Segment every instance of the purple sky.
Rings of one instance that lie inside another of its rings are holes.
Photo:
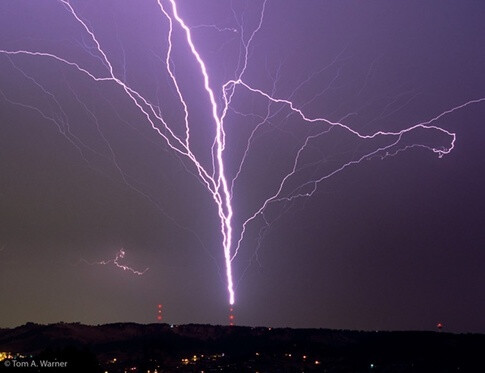
[[[155,322],[157,304],[163,303],[165,322],[227,324],[228,302],[220,222],[215,204],[190,161],[172,151],[121,87],[113,82],[96,82],[72,66],[46,56],[8,55],[6,51],[45,52],[75,63],[96,77],[108,77],[108,69],[89,34],[60,1],[0,1],[0,232],[0,328],[31,322],[79,321],[90,324],[120,321]],[[341,128],[304,121],[287,107],[238,85],[225,118],[226,146],[223,154],[228,181],[237,174],[251,132],[258,126],[233,189],[234,231],[238,238],[243,224],[278,188],[308,136],[314,136],[299,157],[297,173],[282,187],[281,198],[312,191],[303,183],[325,177],[349,162],[362,159],[321,182],[311,197],[271,204],[249,225],[233,265],[236,294],[236,324],[357,329],[432,329],[441,321],[449,331],[485,332],[485,229],[485,164],[483,160],[485,101],[470,104],[433,122],[438,130],[417,129],[405,134],[396,145],[371,157],[364,157],[398,138],[362,139]],[[242,78],[246,85],[292,103],[308,117],[339,122],[366,136],[380,131],[397,132],[433,118],[450,109],[485,96],[485,30],[483,23],[485,3],[476,1],[267,1],[262,24],[248,47],[248,64]],[[70,1],[73,8],[95,35],[113,67],[114,75],[155,105],[176,136],[184,138],[184,111],[166,67],[168,22],[155,1],[89,1]],[[260,20],[263,1],[178,1],[180,15],[191,29],[194,43],[204,61],[219,108],[223,106],[221,85],[238,75],[244,63],[244,47]],[[201,74],[180,27],[174,26],[171,66],[189,110],[191,150],[205,169],[212,169],[211,150],[216,132]],[[116,267],[115,263],[94,264],[114,258],[122,247],[126,255],[118,262],[145,273],[140,276]],[[440,158],[432,149],[449,149],[451,138],[439,128],[456,135],[454,150]],[[169,0],[161,3],[173,18]]]

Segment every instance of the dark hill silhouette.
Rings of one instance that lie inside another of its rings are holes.
[[[459,334],[428,332],[368,332],[321,329],[302,329],[199,325],[193,324],[183,325],[119,323],[94,326],[83,325],[78,323],[61,323],[46,325],[29,323],[13,329],[0,329],[0,351],[10,352],[13,357],[6,359],[12,362],[66,361],[68,366],[49,369],[37,367],[6,367],[0,362],[1,370],[19,372],[36,371],[77,372],[123,372],[136,367],[135,372],[155,372],[188,372],[213,371],[308,372],[485,372],[485,334]]]

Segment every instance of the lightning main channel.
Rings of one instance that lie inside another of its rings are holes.
[[[211,106],[212,117],[216,126],[216,134],[215,138],[216,148],[216,162],[217,168],[215,184],[216,184],[214,199],[218,207],[218,212],[221,222],[221,233],[223,237],[223,245],[226,268],[227,284],[227,288],[229,295],[229,301],[230,305],[234,305],[235,299],[231,258],[232,230],[231,222],[233,215],[233,211],[228,184],[225,174],[223,155],[224,143],[224,133],[222,125],[222,119],[219,117],[217,104],[214,93],[210,85],[209,77],[205,63],[194,45],[190,29],[179,15],[176,4],[174,0],[170,0],[172,7],[174,17],[185,32],[187,43],[199,66],[203,79],[205,90],[209,97]],[[157,2],[166,16],[170,17],[164,10],[163,6],[159,0]],[[187,141],[188,139],[188,129],[187,131]]]
[[[320,183],[347,168],[377,157],[386,158],[412,148],[422,148],[434,153],[440,158],[454,150],[456,134],[438,126],[437,122],[445,116],[470,105],[485,102],[485,98],[474,99],[437,114],[428,120],[414,124],[397,131],[378,131],[367,134],[342,122],[348,115],[336,122],[324,117],[311,117],[304,112],[305,105],[296,105],[291,95],[287,98],[276,97],[274,85],[272,92],[267,92],[246,80],[246,76],[252,44],[258,33],[264,26],[264,19],[268,1],[264,0],[258,3],[258,21],[249,34],[241,22],[235,17],[238,28],[226,28],[215,25],[194,26],[193,28],[207,27],[222,31],[230,30],[239,38],[240,54],[232,77],[219,87],[213,88],[214,80],[193,38],[192,29],[180,13],[176,0],[156,0],[157,7],[168,24],[168,31],[166,36],[167,48],[163,64],[183,113],[184,132],[179,136],[162,114],[162,110],[126,81],[125,72],[117,73],[109,54],[100,41],[90,25],[67,0],[56,0],[79,26],[93,45],[87,53],[100,62],[105,72],[101,76],[91,71],[78,61],[72,61],[57,54],[43,51],[22,49],[14,50],[0,49],[0,53],[12,58],[26,57],[48,59],[68,66],[98,84],[111,84],[120,89],[130,100],[133,105],[146,120],[153,131],[177,156],[187,161],[195,169],[193,173],[211,196],[218,214],[225,268],[228,302],[232,306],[236,301],[233,262],[239,253],[250,224],[260,215],[266,224],[271,224],[264,216],[265,210],[272,204],[310,197],[315,193]],[[290,166],[280,179],[275,189],[236,227],[232,200],[235,188],[246,162],[253,138],[261,127],[277,115],[271,112],[270,105],[279,106],[278,113],[284,109],[295,115],[306,125],[315,129],[314,133],[306,135],[292,158]],[[184,96],[184,91],[173,68],[173,46],[179,40],[174,37],[175,28],[183,34],[183,41],[194,61],[207,98],[214,131],[211,147],[211,167],[206,167],[193,151],[191,133],[191,120],[188,101]],[[385,144],[343,163],[329,172],[311,176],[304,181],[296,181],[296,176],[303,167],[302,156],[316,140],[333,130],[343,131],[356,139],[364,141],[379,139]],[[225,126],[236,92],[243,92],[267,101],[267,110],[249,136],[243,156],[236,168],[237,172],[230,178],[224,154],[231,149],[226,148]],[[407,135],[418,131],[426,131],[448,138],[447,144],[432,146],[421,143],[406,144],[403,140]],[[131,271],[136,274],[143,274],[119,263],[119,259],[123,259],[125,253],[122,249],[114,259],[97,264],[113,263],[120,268]],[[11,100],[0,90],[1,96],[10,103],[34,110],[46,118],[51,119],[38,108]],[[107,143],[119,173],[125,174],[114,158],[114,151]],[[78,98],[78,103],[94,116]],[[297,89],[304,85],[306,81],[300,84]],[[123,178],[127,185],[134,188]]]

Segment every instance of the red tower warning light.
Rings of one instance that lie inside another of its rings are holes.
[[[233,315],[234,309],[231,307],[229,311],[229,325],[232,326],[234,325],[234,313]]]
[[[438,331],[441,332],[443,327],[443,325],[440,321],[436,326],[437,326]]]
[[[158,304],[157,313],[157,319],[158,321],[162,321],[162,304]]]

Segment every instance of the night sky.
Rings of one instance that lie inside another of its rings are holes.
[[[90,324],[124,321],[155,323],[157,304],[163,304],[164,322],[228,324],[228,299],[220,222],[216,205],[190,160],[172,150],[122,88],[112,81],[95,81],[74,67],[48,56],[5,53],[16,51],[45,52],[75,63],[98,78],[109,76],[109,70],[89,34],[60,1],[4,0],[0,2],[0,184],[0,327],[13,327],[29,321],[42,323],[79,321]],[[485,99],[438,118],[433,125],[457,135],[454,150],[440,158],[431,148],[448,150],[451,141],[444,131],[419,129],[406,133],[394,147],[365,156],[398,140],[385,135],[363,140],[348,131],[322,122],[309,124],[282,103],[272,103],[259,94],[237,86],[225,119],[226,145],[223,155],[226,175],[230,182],[238,171],[250,134],[255,130],[233,191],[235,242],[244,221],[277,191],[283,177],[291,171],[299,150],[311,136],[297,163],[298,170],[282,188],[280,198],[312,191],[307,181],[333,175],[320,182],[312,197],[272,203],[249,224],[233,267],[236,292],[235,324],[377,330],[434,330],[438,321],[453,332],[485,332],[485,165],[483,152],[485,133]],[[463,104],[485,97],[485,3],[481,1],[331,1],[267,0],[262,25],[248,46],[248,63],[241,80],[275,98],[291,100],[308,118],[323,118],[344,124],[365,136],[381,131],[398,132]],[[155,106],[177,137],[185,138],[184,110],[166,67],[169,23],[155,0],[131,1],[70,1],[74,10],[96,36],[117,77]],[[194,43],[204,61],[219,109],[223,106],[222,85],[242,71],[246,44],[262,17],[263,1],[178,1],[180,15],[191,29]],[[174,19],[171,65],[189,110],[191,150],[203,167],[212,173],[211,149],[216,131],[200,70],[181,28]],[[117,262],[145,274],[139,276],[110,262],[122,248],[126,255]],[[169,0],[160,3],[174,17]]]

